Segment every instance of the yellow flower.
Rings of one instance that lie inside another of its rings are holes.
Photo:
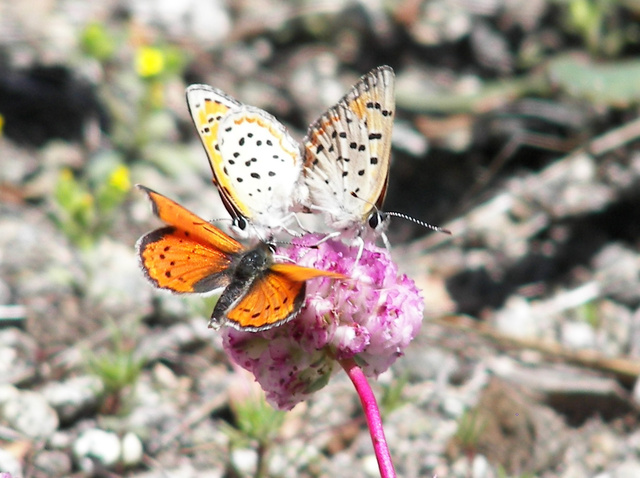
[[[0,135],[1,137],[3,133],[3,129],[5,122],[4,118],[2,114],[0,114]]]
[[[120,165],[112,172],[109,178],[109,185],[114,188],[121,191],[125,192],[129,190],[131,186],[128,168],[124,165]]]
[[[157,48],[144,46],[138,49],[136,53],[135,64],[136,71],[140,77],[146,78],[155,76],[163,72],[165,65],[165,56],[163,51]]]

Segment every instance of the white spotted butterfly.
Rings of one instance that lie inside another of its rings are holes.
[[[381,235],[388,221],[387,217],[379,211],[385,198],[389,177],[392,129],[395,110],[394,72],[390,66],[381,66],[364,75],[338,103],[328,110],[310,126],[303,141],[305,152],[304,179],[309,191],[307,207],[310,211],[323,214],[329,227],[347,236],[351,235],[362,238]]]
[[[306,199],[306,187],[301,181],[303,162],[300,144],[290,136],[284,126],[271,115],[261,109],[243,104],[221,91],[206,85],[194,84],[187,88],[186,95],[189,111],[208,156],[213,175],[213,180],[218,188],[222,201],[233,219],[232,230],[241,238],[256,237],[262,240],[270,240],[276,232],[287,229],[286,225],[294,217],[292,210]]]

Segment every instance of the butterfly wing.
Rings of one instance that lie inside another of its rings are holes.
[[[302,168],[301,147],[287,132],[283,125],[272,116],[261,109],[244,105],[220,90],[204,85],[192,85],[187,88],[186,98],[191,116],[207,153],[214,178],[223,202],[229,213],[235,220],[237,232],[243,235],[242,231],[246,226],[244,219],[259,229],[258,234],[264,235],[260,229],[266,230],[269,236],[271,230],[282,226],[293,205],[302,201],[295,196],[305,190],[298,182]]]
[[[199,84],[192,84],[186,90],[186,98],[189,111],[192,119],[207,155],[213,175],[214,184],[219,185],[220,176],[223,172],[224,162],[219,150],[219,129],[221,121],[231,111],[242,106],[242,103],[220,90],[207,85]],[[238,214],[233,204],[223,190],[219,189],[222,200],[229,213],[235,218]]]
[[[283,226],[295,203],[299,201],[299,180],[302,169],[301,147],[288,133],[283,125],[272,116],[258,108],[244,105],[227,113],[220,123],[218,137],[218,143],[221,160],[217,167],[216,176],[221,194],[228,199],[237,215],[245,218],[255,226],[269,231]]]
[[[348,229],[362,226],[376,207],[382,207],[388,182],[393,119],[395,111],[394,74],[390,67],[383,66],[373,70],[365,76],[336,104],[311,125],[304,140],[305,154],[305,181],[309,189],[309,209],[325,213],[331,226],[338,229]]]
[[[152,231],[141,238],[136,245],[140,263],[147,278],[157,287],[179,293],[203,293],[227,286],[231,280],[230,268],[238,256],[245,249],[242,245],[212,225],[168,198],[143,186],[137,186],[147,194],[152,202],[154,213],[170,226]]]
[[[238,283],[231,284],[225,291],[219,302],[225,308],[215,309],[210,324],[216,327],[226,323],[239,330],[256,331],[268,329],[285,323],[296,316],[303,304],[306,288],[306,280],[318,277],[329,277],[339,279],[346,279],[344,275],[333,272],[298,266],[294,264],[272,264],[268,269],[257,275],[253,282],[240,293],[233,293],[234,286],[243,287]],[[238,296],[236,300],[224,300],[227,293]]]

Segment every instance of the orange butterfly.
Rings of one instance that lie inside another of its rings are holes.
[[[239,330],[260,331],[285,323],[295,317],[303,305],[306,287],[305,281],[316,277],[347,278],[343,274],[299,266],[295,264],[274,262],[272,245],[264,243],[249,249],[206,221],[164,196],[146,187],[138,185],[149,197],[152,202],[154,214],[169,225],[144,235],[136,245],[141,265],[146,276],[156,287],[178,293],[204,293],[224,288],[212,314],[209,327],[217,329],[225,323]]]

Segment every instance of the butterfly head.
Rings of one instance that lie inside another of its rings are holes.
[[[246,240],[255,235],[255,230],[245,217],[241,216],[233,217],[230,228],[234,235],[240,239]]]
[[[383,232],[388,226],[390,218],[387,214],[375,208],[370,214],[368,218],[367,223],[368,227],[377,235]]]

